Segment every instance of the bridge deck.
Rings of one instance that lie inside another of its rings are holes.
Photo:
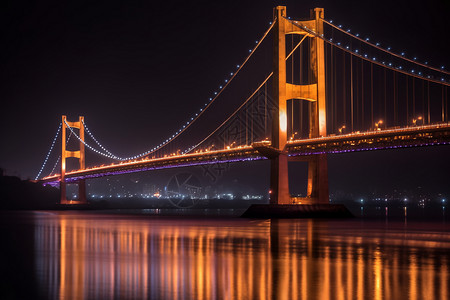
[[[291,156],[302,155],[307,155],[323,153],[336,153],[384,149],[408,147],[437,145],[450,143],[450,123],[442,123],[442,124],[397,128],[393,128],[384,130],[360,132],[309,139],[297,140],[288,142],[287,149]]]
[[[290,141],[286,146],[287,153],[291,156],[309,155],[323,153],[335,153],[395,148],[431,145],[450,144],[450,123],[391,129],[355,133]],[[136,172],[160,169],[230,162],[261,160],[267,159],[268,153],[273,153],[269,142],[258,142],[251,146],[247,146],[221,150],[200,152],[188,154],[171,156],[160,158],[150,158],[93,167],[66,173],[66,181],[71,182],[81,179],[85,179]],[[41,179],[40,183],[55,185],[59,184],[59,174]]]
[[[145,158],[131,161],[93,167],[82,170],[71,171],[66,173],[66,182],[73,182],[81,179],[96,178],[106,176],[160,169],[191,166],[220,163],[257,160],[266,159],[251,146],[229,149],[212,151],[207,151],[181,155],[177,155],[158,158]],[[59,183],[59,174],[44,178],[39,182],[54,185]]]

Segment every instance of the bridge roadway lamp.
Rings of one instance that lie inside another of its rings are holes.
[[[422,120],[422,116],[419,116],[419,118],[418,116],[416,120],[414,117],[413,121],[413,125],[416,126],[417,121],[421,121]]]
[[[379,120],[379,121],[375,123],[375,130],[377,131],[381,130],[380,125],[383,124],[383,120]]]

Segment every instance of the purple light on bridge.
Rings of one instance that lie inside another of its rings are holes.
[[[408,148],[416,147],[429,146],[442,145],[446,145],[450,144],[450,142],[448,142],[442,141],[442,142],[420,143],[421,144],[405,145],[386,146],[372,147],[359,148],[349,149],[336,150],[318,151],[313,151],[289,154],[288,156],[303,156],[319,154],[326,154],[324,153],[333,154],[345,153],[356,152],[366,151],[383,150],[389,149]]]
[[[141,168],[121,170],[106,172],[105,173],[89,174],[82,176],[71,177],[66,179],[66,183],[75,182],[82,179],[89,179],[115,175],[119,175],[138,172],[166,169],[188,167],[204,165],[220,163],[230,163],[248,161],[254,161],[263,160],[268,159],[262,156],[257,156],[255,157],[238,158],[223,160],[215,160],[199,162],[194,162],[162,166],[143,167]],[[59,181],[52,181],[44,184],[54,186],[59,186]]]

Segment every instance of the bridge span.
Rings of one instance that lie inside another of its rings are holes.
[[[286,145],[285,151],[288,155],[290,160],[302,160],[302,156],[325,153],[341,153],[359,151],[370,151],[384,149],[391,149],[422,146],[443,145],[450,144],[450,123],[428,125],[361,132],[307,139],[291,140]],[[170,168],[188,167],[209,164],[264,160],[269,158],[280,151],[272,147],[270,141],[260,141],[248,146],[241,146],[234,148],[216,150],[200,149],[193,153],[166,156],[161,158],[153,158],[149,157],[123,162],[91,167],[81,170],[66,172],[66,183],[74,182],[84,179],[89,179],[122,174]],[[43,184],[56,186],[60,185],[60,173],[40,180]]]
[[[230,162],[270,160],[270,210],[275,206],[291,205],[298,200],[289,193],[289,161],[305,161],[308,165],[307,197],[301,204],[329,205],[327,154],[449,144],[450,137],[448,92],[450,72],[443,67],[434,67],[429,64],[393,51],[343,28],[326,19],[324,8],[311,9],[309,18],[295,20],[288,17],[285,5],[273,9],[273,20],[242,63],[222,81],[219,87],[200,109],[196,109],[186,120],[179,121],[181,126],[145,152],[129,157],[120,157],[100,144],[86,125],[83,116],[71,123],[64,115],[46,158],[36,179],[38,179],[61,130],[60,174],[54,174],[58,161],[48,176],[38,180],[44,184],[61,185],[61,203],[67,203],[66,183],[78,184],[80,203],[86,203],[85,179],[136,172]],[[85,149],[117,162],[108,165],[85,167]],[[78,170],[66,170],[66,159],[78,159]],[[72,136],[80,147],[69,151],[67,147]],[[250,76],[241,70],[251,70]]]

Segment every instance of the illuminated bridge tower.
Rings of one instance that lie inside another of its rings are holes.
[[[272,146],[280,153],[271,158],[271,170],[270,187],[271,191],[270,204],[292,204],[295,200],[290,196],[288,180],[288,160],[308,161],[308,180],[307,197],[299,199],[301,204],[329,204],[327,161],[326,154],[313,155],[301,158],[288,158],[285,147],[287,143],[287,100],[295,99],[311,102],[309,114],[309,137],[314,138],[326,135],[326,109],[325,86],[325,64],[324,41],[317,36],[323,35],[323,28],[324,8],[316,8],[311,11],[311,20],[301,21],[288,20],[286,16],[286,7],[280,6],[274,8],[274,84],[273,97],[277,108],[273,117],[272,132]],[[312,75],[309,85],[298,85],[286,82],[286,43],[285,39],[288,34],[306,35],[311,38],[310,49],[310,61],[309,65]],[[302,29],[304,26],[317,34],[314,35]]]
[[[84,140],[84,117],[80,116],[78,122],[71,122],[67,121],[67,118],[64,114],[62,117],[62,142],[61,163],[61,167],[60,190],[61,194],[60,203],[63,204],[83,204],[87,203],[86,199],[86,195],[85,180],[81,179],[76,182],[78,185],[78,201],[67,200],[66,191],[66,183],[65,179],[66,167],[66,159],[71,158],[78,158],[79,165],[79,169],[81,170],[85,169],[85,146],[83,142]],[[79,151],[72,151],[66,150],[66,131],[69,127],[79,129],[79,138],[80,136]]]

